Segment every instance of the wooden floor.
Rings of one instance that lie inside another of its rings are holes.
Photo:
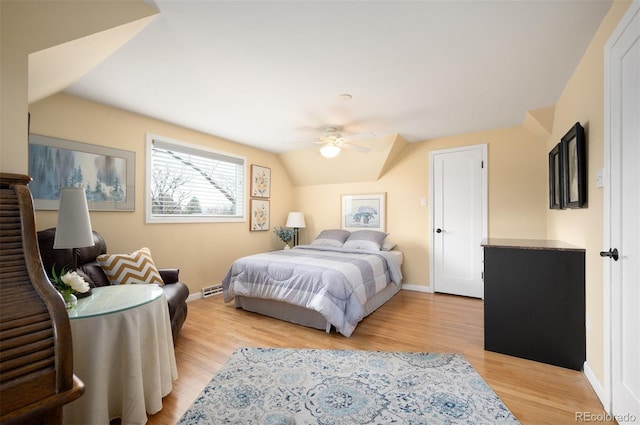
[[[351,337],[303,327],[234,308],[233,303],[225,304],[221,295],[189,302],[188,318],[175,345],[179,376],[172,391],[164,400],[162,411],[149,417],[149,424],[175,424],[234,350],[243,346],[261,347],[308,348],[430,352],[455,352],[462,353],[523,424],[576,424],[576,412],[604,413],[601,404],[582,373],[562,368],[490,352],[483,350],[483,304],[481,300],[438,294],[429,294],[412,291],[401,291],[394,298],[360,323]]]

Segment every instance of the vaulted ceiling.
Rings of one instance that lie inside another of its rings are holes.
[[[610,6],[611,0],[495,0],[445,1],[200,1],[148,0],[160,13],[119,49],[64,89],[69,93],[276,153],[316,148],[317,130],[332,125],[349,134],[375,133],[382,140],[414,142],[444,136],[521,124],[526,111],[554,105]],[[367,145],[366,137],[356,143]]]

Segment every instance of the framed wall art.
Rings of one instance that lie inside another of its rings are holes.
[[[353,231],[358,230],[367,229],[372,230],[385,231],[386,223],[386,193],[381,193],[377,194],[351,195],[342,195],[342,208],[341,212],[342,218],[342,229]]]
[[[576,123],[561,139],[561,156],[563,167],[563,207],[568,208],[583,208],[587,201],[587,197],[586,142],[584,129],[580,123]]]
[[[563,169],[563,165],[561,155],[562,152],[560,148],[562,144],[558,143],[549,153],[549,208],[554,209],[561,209],[563,202],[563,181],[562,177]]]
[[[270,229],[270,204],[269,200],[251,199],[250,202],[250,231],[266,231]]]
[[[250,189],[251,197],[264,198],[270,198],[271,174],[271,170],[270,168],[252,164],[251,167],[251,185]]]
[[[133,211],[135,207],[135,152],[116,149],[34,134],[29,134],[28,171],[33,180],[29,185],[34,201],[34,208],[42,210],[58,210],[61,189],[65,187],[80,187],[85,189],[89,209],[95,211]]]

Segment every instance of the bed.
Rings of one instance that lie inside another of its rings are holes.
[[[310,245],[300,245],[290,249],[257,254],[241,258],[233,262],[222,283],[225,302],[234,301],[236,307],[305,326],[330,331],[332,326],[342,335],[349,337],[359,322],[386,302],[401,289],[402,277],[401,266],[403,259],[402,252],[390,248],[392,244],[385,245],[386,234],[382,232],[363,230],[352,232],[336,229],[324,230]]]

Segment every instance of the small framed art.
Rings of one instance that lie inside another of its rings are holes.
[[[271,169],[263,166],[252,164],[251,167],[251,188],[250,186],[251,197],[264,198],[270,198],[271,174]]]
[[[378,194],[350,195],[342,195],[342,229],[353,231],[354,230],[368,229],[371,230],[385,231],[386,217],[386,193],[380,193]]]
[[[265,231],[269,230],[270,226],[270,204],[269,200],[251,199],[250,202],[250,231]]]

